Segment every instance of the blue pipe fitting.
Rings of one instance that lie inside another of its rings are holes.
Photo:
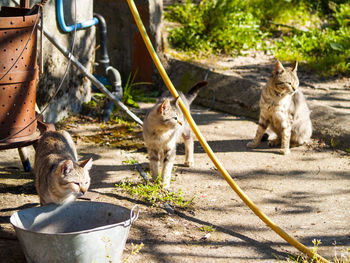
[[[98,19],[94,17],[93,19],[84,21],[82,22],[71,25],[67,25],[64,19],[64,13],[63,4],[63,0],[56,0],[56,11],[57,15],[58,23],[62,31],[66,32],[67,33],[72,32],[75,28],[76,26],[76,30],[83,29],[96,25],[98,23]]]

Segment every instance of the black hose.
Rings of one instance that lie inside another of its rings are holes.
[[[101,65],[103,67],[104,71],[109,67],[110,60],[109,59],[107,47],[107,26],[105,20],[103,16],[97,13],[94,13],[94,17],[96,17],[99,21],[98,25],[100,36],[100,45],[101,49],[100,51],[101,53],[99,61],[98,59],[99,65]]]
[[[100,39],[100,57],[97,61],[100,68],[107,78],[112,87],[112,93],[117,99],[121,100],[123,95],[122,83],[121,79],[120,74],[114,67],[110,66],[110,62],[108,54],[107,45],[107,27],[106,22],[103,16],[97,13],[94,13],[94,17],[96,17],[99,21],[98,25],[100,36],[99,41]],[[104,107],[103,117],[103,121],[107,122],[112,111],[114,107],[114,103],[110,100]]]

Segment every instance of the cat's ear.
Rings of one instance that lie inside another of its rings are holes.
[[[92,158],[88,158],[90,159],[83,160],[79,162],[79,166],[83,168],[88,171],[92,168]]]
[[[280,74],[285,70],[281,62],[277,60],[275,64],[275,66],[273,72],[274,75]]]
[[[292,72],[296,73],[298,65],[298,63],[296,60],[292,65],[291,70],[292,68]]]
[[[63,162],[60,166],[61,173],[65,176],[69,174],[73,169],[74,168],[72,160],[67,160]]]
[[[180,96],[178,96],[175,100],[175,105],[178,106],[179,106],[179,100]]]
[[[163,103],[159,106],[158,111],[158,112],[162,114],[165,110],[169,104],[170,103],[168,98],[166,98]]]

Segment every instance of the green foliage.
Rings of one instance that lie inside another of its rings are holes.
[[[153,102],[155,101],[155,99],[145,95],[142,90],[134,88],[139,85],[151,85],[151,83],[147,82],[135,82],[134,83],[137,72],[135,72],[132,76],[131,72],[128,77],[127,81],[124,87],[123,92],[122,102],[123,102],[128,105],[134,107],[139,108],[139,105],[135,101]]]
[[[350,74],[350,68],[350,4],[343,4],[336,6],[333,2],[332,7],[335,20],[332,21],[332,27],[327,27],[321,30],[317,28],[304,32],[299,31],[285,36],[280,40],[276,42],[276,56],[281,59],[286,60],[292,60],[296,59],[307,62],[309,68],[325,74],[335,75],[338,73]],[[287,45],[288,49],[285,48]]]
[[[96,101],[92,100],[86,103],[84,103],[84,107],[85,106],[92,109],[96,108],[97,104]]]
[[[332,138],[330,142],[331,147],[336,148],[339,144],[339,143],[336,139]]]
[[[243,5],[237,5],[238,1],[227,1],[203,0],[197,5],[188,0],[184,5],[170,7],[169,12],[165,15],[167,19],[181,23],[182,27],[176,27],[170,32],[169,39],[172,44],[177,47],[184,50],[199,50],[202,52],[212,52],[217,53],[221,52],[228,53],[234,53],[238,54],[241,50],[254,49],[258,49],[258,43],[261,44],[259,40],[266,35],[259,29],[259,20],[249,12],[245,12]]]
[[[314,256],[312,258],[304,256],[299,256],[295,258],[295,257],[290,256],[290,258],[286,261],[290,262],[307,263],[323,263],[324,261],[320,259],[316,256],[318,248],[321,243],[321,240],[317,240],[315,238],[312,242],[314,246],[313,245],[312,251],[314,254]],[[346,253],[341,253],[340,258],[337,257],[337,255],[335,255],[333,263],[350,263],[350,249],[344,252]]]
[[[200,230],[206,233],[216,232],[214,231],[216,231],[216,227],[215,229],[212,225],[208,226],[204,226],[200,227]]]
[[[138,162],[135,158],[132,158],[130,159],[125,160],[121,163],[125,164],[132,165],[139,163]]]
[[[197,54],[216,53],[224,53],[230,55],[244,54],[251,50],[262,50],[274,54],[278,59],[291,61],[296,59],[306,64],[308,68],[326,75],[350,74],[350,3],[344,0],[332,1],[320,0],[316,1],[306,0],[286,0],[282,1],[266,0],[250,0],[246,1],[230,0],[203,0],[198,4],[191,0],[187,0],[184,4],[171,6],[165,14],[167,20],[181,24],[169,32],[169,41],[176,48]]]
[[[137,196],[137,197],[153,206],[158,206],[163,203],[168,203],[174,206],[181,208],[186,208],[190,206],[195,198],[191,198],[190,200],[185,200],[183,191],[181,190],[174,192],[167,191],[162,188],[161,180],[158,178],[155,183],[139,184],[134,184],[130,182],[124,182],[116,184],[117,189],[122,190],[133,196]]]
[[[132,250],[129,256],[124,259],[124,263],[128,262],[129,259],[133,257],[131,256],[133,256],[140,252],[141,248],[142,249],[144,245],[145,244],[141,243],[139,245],[131,243],[132,247]]]

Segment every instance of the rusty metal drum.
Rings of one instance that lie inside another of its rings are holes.
[[[37,51],[37,35],[36,24],[39,18],[37,14],[25,16],[25,12],[29,9],[18,8],[2,7],[0,14],[0,140],[10,142],[16,138],[30,136],[36,131],[37,125],[35,118],[36,87],[37,81],[38,71],[36,49]]]

